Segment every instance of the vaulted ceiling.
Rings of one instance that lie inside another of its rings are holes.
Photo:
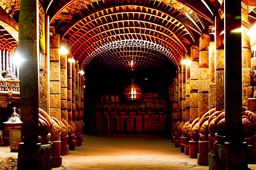
[[[175,66],[182,57],[188,52],[191,45],[198,42],[199,36],[203,33],[207,33],[209,26],[214,25],[215,16],[220,17],[222,8],[223,0],[124,0],[120,0],[116,1],[112,0],[40,0],[46,13],[50,16],[50,20],[51,30],[61,35],[62,39],[66,39],[73,56],[85,68],[93,59],[99,63],[118,68],[129,68],[128,64],[133,61],[136,67],[140,68],[156,66],[160,66],[167,61],[172,61]],[[16,48],[17,44],[18,17],[20,0],[0,0],[0,49],[11,49]],[[249,18],[251,22],[255,22],[256,18],[256,5],[254,0],[244,0],[250,6],[249,11]]]

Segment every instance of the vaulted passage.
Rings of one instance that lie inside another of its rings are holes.
[[[239,1],[225,0],[103,0],[0,0],[0,146],[10,146],[11,152],[17,152],[14,163],[18,170],[50,169],[65,166],[74,167],[76,163],[86,169],[101,162],[105,166],[112,164],[124,164],[123,159],[128,160],[126,168],[133,168],[141,163],[150,169],[161,169],[159,165],[164,164],[164,168],[174,168],[180,163],[172,160],[174,155],[187,156],[186,162],[196,162],[192,168],[207,168],[211,170],[234,169],[245,170],[256,162],[256,93],[255,88],[256,58],[256,5],[255,0],[243,0]],[[115,144],[120,144],[120,150],[125,154],[120,156],[112,150]],[[166,138],[169,140],[141,139],[137,138],[152,136]],[[143,157],[136,149],[144,144]],[[100,149],[104,155],[93,156],[93,152],[98,153]],[[75,158],[79,161],[68,165],[69,161]],[[161,153],[164,149],[164,155],[154,155],[156,150]],[[135,153],[135,157],[129,157],[130,152]],[[130,148],[126,142],[130,142],[134,149]],[[83,164],[83,157],[88,164]],[[188,168],[185,162],[183,168]]]

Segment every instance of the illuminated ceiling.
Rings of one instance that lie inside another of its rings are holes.
[[[127,68],[128,63],[133,60],[138,67],[150,67],[154,65],[160,65],[169,60],[176,64],[186,52],[189,52],[189,48],[192,44],[197,43],[200,35],[208,32],[208,27],[214,23],[215,16],[219,16],[222,0],[131,0],[121,0],[117,1],[109,0],[40,0],[45,10],[50,17],[51,29],[60,34],[62,38],[67,40],[71,51],[75,59],[85,67],[93,58],[99,63],[118,68]],[[0,28],[1,44],[16,44],[15,29],[17,27],[19,8],[19,0],[1,0],[0,5],[10,17],[8,22],[12,25],[11,29],[4,27]],[[250,16],[250,21],[256,21],[256,11],[254,7],[249,8]],[[255,6],[254,0],[248,0],[249,6]],[[15,48],[15,45],[6,45]],[[0,16],[0,21],[4,20]],[[13,18],[11,23],[10,18]],[[0,46],[1,50],[4,47]]]

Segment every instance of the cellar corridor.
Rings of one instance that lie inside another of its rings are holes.
[[[48,170],[56,168],[67,169],[156,169],[154,170],[171,169],[247,170],[252,164],[256,164],[256,0],[82,0],[0,0],[0,148],[8,146],[15,158],[0,160],[0,167],[12,165],[19,170]]]

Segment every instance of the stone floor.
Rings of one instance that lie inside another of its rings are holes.
[[[57,168],[53,168],[53,170],[182,170],[186,169],[201,170],[208,170],[208,166],[198,166],[196,163],[196,159],[192,159],[180,152],[180,148],[175,148],[169,139],[165,139],[156,137],[128,137],[130,136],[122,137],[106,137],[84,136],[84,144],[73,151],[69,151],[68,155],[63,156],[63,163],[61,167]],[[17,158],[17,153],[10,153],[9,147],[0,146],[0,170],[12,170],[17,167],[8,167],[8,164],[13,165]],[[250,170],[256,170],[256,165],[249,165]]]

